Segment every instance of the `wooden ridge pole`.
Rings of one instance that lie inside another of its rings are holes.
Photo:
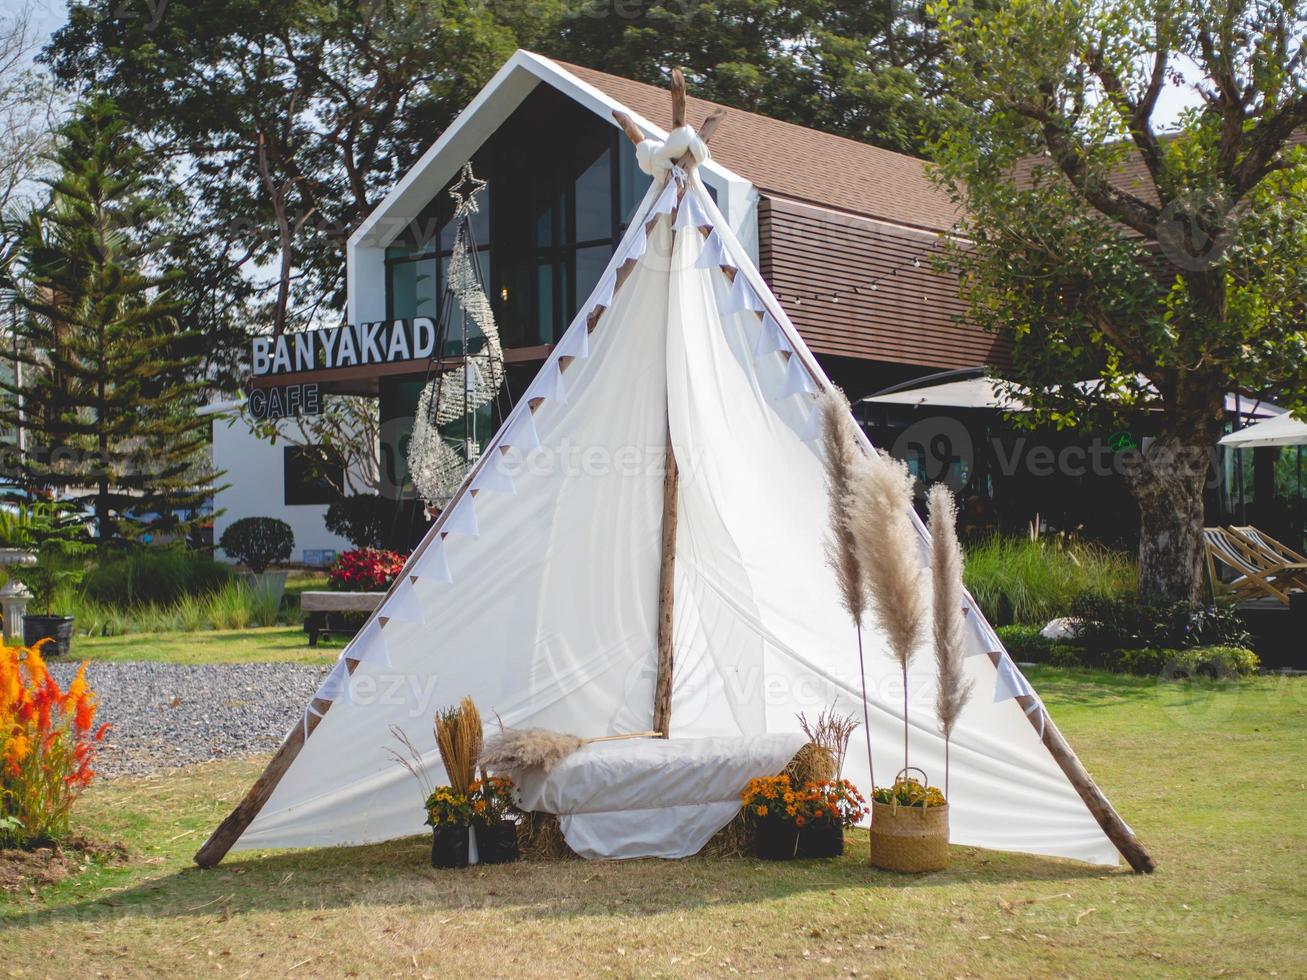
[[[1031,725],[1039,732],[1042,724],[1041,740],[1107,836],[1136,873],[1153,873],[1157,864],[1095,783],[1070,745],[1037,699],[1027,695],[1018,695],[1017,700]],[[997,670],[1002,654],[991,651],[989,655]]]
[[[661,553],[659,581],[657,638],[658,642],[658,660],[654,701],[653,728],[661,733],[661,738],[669,738],[674,660],[673,631],[675,562],[678,515],[677,505],[678,483],[678,471],[669,430],[665,453],[662,518]]]

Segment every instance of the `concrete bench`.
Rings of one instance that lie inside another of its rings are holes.
[[[346,632],[346,628],[340,625],[332,626],[332,614],[355,612],[371,613],[380,603],[385,596],[385,592],[356,592],[306,591],[301,594],[301,610],[304,615],[304,629],[307,634],[310,646],[315,647],[321,634],[335,632]]]

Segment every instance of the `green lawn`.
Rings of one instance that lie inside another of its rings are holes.
[[[1086,764],[1159,861],[1158,873],[1144,877],[1066,862],[956,848],[948,871],[923,877],[898,876],[865,867],[865,836],[856,836],[842,861],[773,864],[744,860],[530,863],[454,872],[432,871],[421,839],[362,848],[234,856],[213,872],[192,869],[189,856],[261,769],[257,762],[220,762],[152,778],[105,782],[89,791],[78,817],[83,830],[128,842],[134,857],[126,867],[96,868],[38,894],[0,902],[0,958],[11,975],[441,976],[682,975],[749,973],[849,976],[855,972],[952,976],[1302,975],[1307,884],[1307,820],[1302,816],[1307,738],[1307,678],[1261,678],[1237,683],[1188,686],[1047,668],[1029,672]]]
[[[101,661],[161,661],[192,664],[285,661],[328,665],[335,659],[344,641],[336,636],[321,639],[317,648],[309,648],[306,635],[301,627],[279,626],[238,630],[215,630],[191,632],[142,633],[105,637],[75,637],[69,659]]]

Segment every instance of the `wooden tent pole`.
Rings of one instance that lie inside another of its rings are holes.
[[[1136,873],[1153,873],[1157,864],[1095,783],[1070,745],[1037,699],[1027,695],[1020,695],[1016,698],[1032,727],[1038,732],[1042,729],[1041,740],[1107,836]],[[997,670],[1002,654],[992,651],[989,655]]]
[[[240,802],[214,831],[194,857],[195,863],[202,868],[212,868],[218,864],[261,810],[301,750],[308,736],[312,734],[334,702],[328,699],[317,698],[312,703],[312,710],[305,713],[307,717],[290,732],[267,767]],[[351,676],[360,661],[347,658],[345,662]]]
[[[678,514],[677,507],[678,471],[669,431],[665,452],[665,465],[663,489],[662,525],[657,628],[658,650],[657,674],[654,701],[653,728],[661,733],[661,738],[669,738],[673,673],[674,667],[673,630],[675,561]]]

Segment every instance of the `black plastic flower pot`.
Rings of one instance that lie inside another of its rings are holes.
[[[432,866],[436,868],[461,868],[469,865],[469,827],[460,825],[444,825],[433,828]]]
[[[506,863],[518,860],[519,854],[516,822],[506,820],[487,822],[474,820],[479,863],[484,864]]]
[[[42,656],[66,656],[70,650],[74,629],[74,616],[46,616],[29,614],[23,617],[23,627],[24,645],[31,647],[44,638],[51,641],[42,647]]]
[[[811,821],[799,830],[798,845],[798,856],[806,858],[829,858],[841,856],[844,852],[844,828],[838,821]]]
[[[791,821],[772,818],[759,818],[755,824],[754,849],[757,857],[768,860],[787,860],[796,857],[798,848],[799,828]]]

